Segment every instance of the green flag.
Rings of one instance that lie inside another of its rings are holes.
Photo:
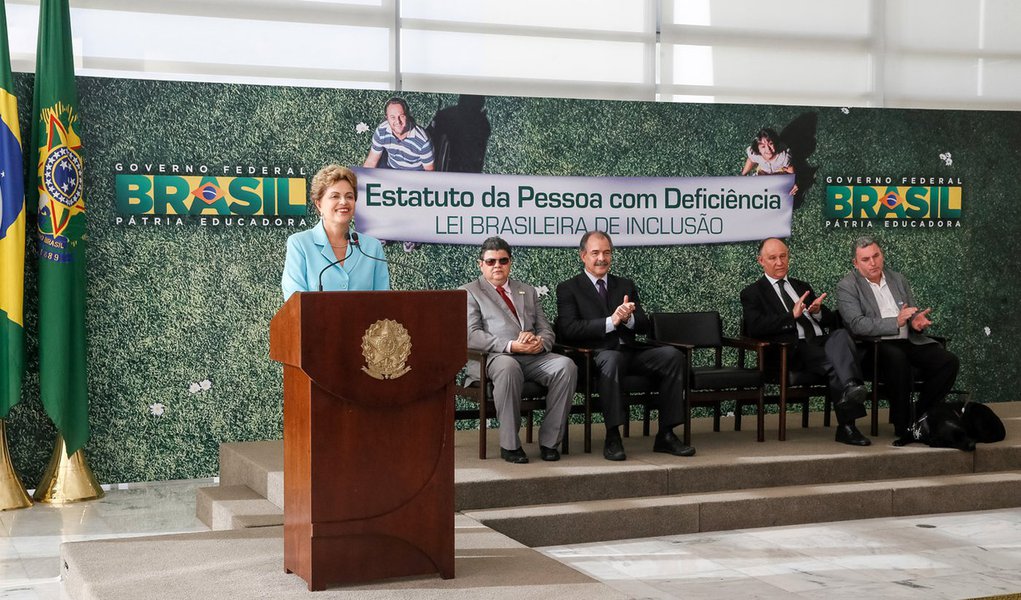
[[[38,197],[39,271],[39,360],[40,394],[44,408],[64,439],[69,456],[84,446],[89,437],[87,381],[87,350],[85,318],[86,279],[86,216],[84,211],[82,145],[78,132],[81,126],[74,73],[68,0],[41,0],[32,114],[32,158],[29,190]]]
[[[0,1],[0,420],[8,417],[10,409],[20,400],[24,361],[23,334],[24,260],[25,248],[25,211],[23,163],[19,123],[10,65],[5,6]]]

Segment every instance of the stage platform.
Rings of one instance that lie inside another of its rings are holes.
[[[853,447],[833,442],[834,429],[822,427],[822,415],[813,413],[809,428],[788,427],[788,441],[776,441],[776,415],[767,418],[767,442],[756,443],[754,431],[732,432],[732,419],[723,419],[723,432],[712,432],[710,420],[697,420],[693,427],[696,457],[681,458],[651,452],[652,439],[634,435],[624,441],[629,460],[618,464],[602,458],[602,426],[594,427],[593,454],[582,453],[581,426],[573,426],[571,453],[553,464],[540,461],[536,443],[524,445],[533,462],[518,466],[501,461],[495,432],[489,437],[489,460],[477,458],[477,431],[456,433],[455,462],[457,579],[446,581],[430,577],[324,592],[321,597],[381,598],[446,596],[458,591],[472,598],[472,585],[486,587],[485,597],[617,597],[616,592],[532,551],[532,547],[699,532],[857,519],[1021,507],[1021,402],[991,404],[1007,426],[1007,440],[968,452],[915,445],[894,447],[892,426],[884,425],[870,447]],[[76,599],[133,597],[116,593],[142,589],[138,572],[147,569],[143,556],[174,568],[158,580],[169,584],[192,573],[262,582],[256,587],[276,590],[269,596],[232,596],[290,598],[288,589],[304,592],[304,581],[282,573],[282,442],[266,441],[223,445],[219,486],[198,491],[197,514],[213,532],[144,539],[66,544],[63,550],[67,588]],[[506,572],[517,573],[528,583],[515,587]],[[366,448],[376,442],[367,435]],[[150,597],[185,597],[146,594]]]

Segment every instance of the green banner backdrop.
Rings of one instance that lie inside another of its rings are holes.
[[[287,236],[302,227],[301,221],[263,219],[262,213],[244,218],[128,219],[117,201],[117,174],[182,175],[213,203],[231,184],[202,178],[255,177],[243,185],[265,195],[268,178],[292,178],[273,187],[294,202],[294,187],[328,162],[361,166],[389,94],[381,91],[271,87],[78,77],[83,142],[90,152],[85,168],[89,246],[87,303],[89,396],[92,436],[85,450],[99,479],[106,482],[186,478],[215,475],[220,442],[279,438],[282,425],[281,367],[268,359],[268,321],[281,304],[280,278]],[[760,127],[773,127],[793,150],[799,191],[792,229],[792,274],[833,295],[836,282],[850,269],[851,241],[863,233],[875,234],[886,244],[887,265],[908,275],[923,306],[932,306],[936,333],[952,337],[952,349],[963,358],[959,384],[983,402],[1017,400],[1021,369],[1012,351],[1021,341],[1017,318],[1019,234],[1018,204],[1021,113],[623,102],[489,96],[460,123],[484,141],[449,139],[449,163],[488,173],[552,176],[674,177],[738,175],[746,160],[745,150]],[[754,243],[620,248],[613,269],[636,278],[648,310],[720,310],[729,333],[737,333],[740,289],[760,275]],[[835,227],[824,211],[828,184],[887,185],[900,186],[947,179],[961,199],[959,219],[946,223],[897,221],[897,227]],[[54,432],[39,403],[36,221],[30,219],[26,287],[26,378],[22,402],[12,410],[8,428],[14,461],[28,483],[37,479],[52,448]],[[475,246],[388,243],[394,289],[455,287],[478,276]],[[549,291],[580,268],[576,251],[569,248],[516,248],[514,276]],[[421,126],[460,103],[457,95],[404,93]],[[17,75],[19,98],[31,97],[31,75]],[[543,296],[546,313],[555,315],[553,293]],[[21,124],[29,128],[28,102],[22,102]],[[435,118],[441,125],[451,111]]]

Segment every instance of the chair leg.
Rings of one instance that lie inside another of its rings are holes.
[[[483,398],[480,403],[479,416],[479,457],[482,461],[486,459],[487,447],[487,440],[486,431],[488,419],[488,416],[486,408],[486,400]]]
[[[648,404],[645,404],[643,418],[644,416],[643,425],[643,437],[649,437],[650,433],[650,418],[651,410]]]
[[[781,385],[779,404],[778,441],[786,441],[786,432],[787,394],[786,385]]]
[[[734,427],[734,431],[741,431],[741,421],[742,417],[743,407],[740,401],[735,401],[734,418],[735,418]]]
[[[527,411],[526,415],[527,419],[526,428],[526,442],[530,444],[533,442],[533,429],[534,411]]]
[[[756,405],[757,409],[757,442],[764,442],[765,438],[764,431],[764,396],[763,391],[760,387]]]
[[[689,398],[690,391],[686,390],[684,397],[685,406],[684,407],[684,424],[683,443],[687,446],[691,446],[691,406]]]
[[[809,419],[810,403],[808,398],[806,398],[803,404],[802,413],[802,428],[809,428]]]
[[[717,401],[714,405],[714,432],[720,432],[721,412],[721,402]]]
[[[583,449],[585,453],[591,453],[592,451],[591,435],[592,425],[592,415],[590,399],[586,394],[584,410],[583,434],[584,440]]]
[[[583,425],[584,433],[584,453],[591,453],[592,449],[591,439],[592,419],[591,384],[590,361],[586,361],[584,376],[585,378],[585,384],[583,401],[584,407],[584,421]]]
[[[566,419],[561,445],[561,454],[565,455],[569,454],[570,415],[568,413],[568,418]]]
[[[879,406],[878,383],[874,380],[872,385],[871,428],[871,435],[874,437],[879,435],[879,417],[878,412]]]
[[[829,395],[826,395],[824,402],[824,427],[831,427],[831,417],[832,403],[831,399]]]
[[[872,366],[872,403],[871,426],[871,434],[873,437],[878,436],[879,430],[879,419],[878,415],[879,401],[879,371],[878,348],[874,348],[872,354],[873,363]]]

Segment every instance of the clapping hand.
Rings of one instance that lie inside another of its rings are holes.
[[[615,309],[611,317],[614,327],[618,326],[622,323],[626,323],[631,317],[636,307],[635,302],[630,302],[628,296],[625,294],[622,304]]]
[[[911,319],[911,327],[916,331],[920,332],[933,323],[927,316],[931,311],[931,307],[926,309],[916,313]]]

